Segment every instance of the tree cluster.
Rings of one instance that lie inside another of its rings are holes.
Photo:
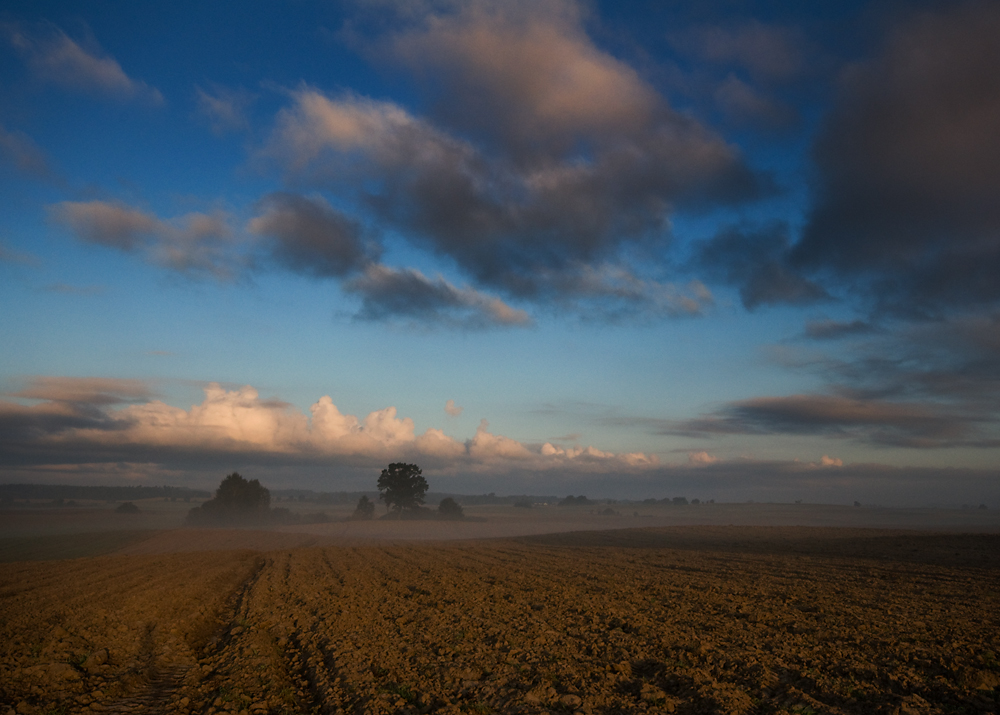
[[[382,470],[377,485],[380,495],[380,500],[386,504],[387,514],[381,518],[394,519],[427,519],[460,520],[464,518],[464,512],[462,506],[450,496],[442,499],[436,512],[422,506],[429,487],[420,467],[415,464],[401,463],[391,463],[387,468]],[[360,499],[352,519],[368,519],[373,517],[374,505],[364,496]]]
[[[270,520],[270,492],[255,479],[248,481],[237,472],[233,472],[224,478],[216,490],[213,498],[199,506],[191,509],[185,522],[190,525],[229,525],[233,526],[262,524]]]

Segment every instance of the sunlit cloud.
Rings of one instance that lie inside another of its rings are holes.
[[[264,464],[313,464],[336,457],[374,466],[393,459],[420,459],[438,469],[463,468],[490,471],[515,463],[521,468],[543,470],[578,465],[584,471],[600,464],[607,468],[644,468],[657,464],[656,458],[640,453],[618,454],[589,446],[564,450],[546,444],[538,447],[492,433],[483,419],[472,438],[462,442],[433,427],[418,435],[412,418],[399,416],[394,406],[374,411],[362,418],[342,413],[328,395],[311,404],[308,415],[282,400],[262,398],[250,385],[230,391],[214,383],[207,385],[203,402],[184,410],[155,399],[147,382],[98,378],[39,377],[10,397],[40,403],[0,402],[0,442],[7,446],[5,459],[58,464],[60,457],[80,464],[118,454],[122,460],[170,464],[195,458],[212,461],[225,457]],[[19,443],[16,450],[8,448],[14,439]]]
[[[688,462],[693,466],[701,466],[711,464],[719,461],[719,458],[711,455],[706,451],[688,452]]]
[[[447,399],[444,409],[446,413],[450,416],[456,417],[462,414],[464,407],[457,405],[453,399]]]

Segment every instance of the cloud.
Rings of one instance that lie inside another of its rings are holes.
[[[431,280],[415,269],[396,269],[374,263],[368,266],[363,274],[344,283],[344,291],[362,296],[362,306],[356,316],[360,320],[381,321],[408,317],[419,323],[451,325],[468,328],[481,328],[501,326],[528,326],[532,321],[526,312],[511,307],[499,299],[470,288],[458,288],[441,277]]]
[[[819,466],[824,467],[843,467],[843,460],[838,458],[832,458],[827,455],[823,455],[820,460]]]
[[[233,89],[218,85],[212,84],[207,91],[199,86],[195,88],[198,114],[208,122],[213,132],[219,136],[227,133],[248,130],[250,126],[247,111],[256,99],[255,95],[241,88]]]
[[[14,250],[8,247],[2,242],[0,242],[0,262],[19,264],[29,266],[38,266],[42,262],[34,255]]]
[[[464,408],[462,406],[456,405],[454,399],[448,399],[446,403],[444,408],[446,413],[451,416],[456,417],[462,414]]]
[[[23,174],[40,179],[51,180],[56,177],[44,153],[28,135],[18,131],[9,131],[0,124],[0,158],[11,163]]]
[[[724,65],[735,65],[745,69],[758,80],[769,81],[788,81],[801,76],[806,68],[807,43],[801,30],[790,26],[769,25],[756,20],[741,25],[725,27],[721,26],[706,26],[687,28],[681,32],[672,33],[669,37],[671,45],[682,52],[712,63]]]
[[[702,437],[727,434],[772,435],[776,434],[811,435],[853,439],[874,444],[923,448],[935,448],[961,446],[997,446],[999,440],[979,438],[979,418],[959,413],[950,407],[944,408],[932,403],[898,402],[833,395],[816,395],[802,394],[783,397],[762,397],[731,403],[712,415],[659,426],[660,433]]]
[[[842,75],[838,97],[815,143],[814,154],[819,177],[814,202],[802,238],[793,251],[794,263],[802,269],[829,273],[848,284],[862,288],[880,309],[911,315],[932,315],[955,307],[995,304],[1000,294],[1000,164],[1000,45],[995,41],[1000,31],[1000,7],[991,2],[950,3],[937,12],[918,11],[891,32],[880,55],[849,67]]]
[[[33,71],[42,79],[74,90],[102,94],[120,99],[138,99],[156,105],[164,103],[163,96],[157,89],[128,76],[117,61],[109,56],[104,56],[97,44],[90,50],[84,48],[58,28],[50,26],[34,34],[18,26],[6,26],[8,41],[25,59]]]
[[[306,85],[288,93],[292,102],[280,112],[262,156],[281,167],[289,183],[321,188],[354,205],[380,227],[390,228],[417,247],[453,260],[478,290],[498,290],[502,295],[583,313],[602,303],[656,305],[650,295],[665,283],[663,257],[673,213],[749,202],[773,190],[769,179],[750,170],[737,148],[687,114],[679,113],[632,68],[595,45],[585,31],[578,4],[553,0],[535,3],[472,2],[436,9],[421,6],[374,39],[364,41],[371,53],[416,75],[434,110],[424,118],[392,103],[351,94],[328,95]],[[614,299],[606,283],[592,280],[594,273],[611,271],[647,282],[648,292],[623,291]],[[638,247],[661,258],[634,266],[628,252]],[[671,305],[660,315],[692,314]]]
[[[203,402],[185,411],[153,399],[148,385],[142,381],[50,377],[33,379],[29,387],[10,396],[23,400],[44,400],[30,407],[14,402],[0,402],[0,464],[67,464],[116,461],[178,465],[192,463],[204,464],[236,460],[262,465],[298,465],[329,464],[331,459],[343,460],[347,464],[375,467],[391,459],[414,459],[440,470],[493,470],[516,463],[520,469],[605,468],[642,469],[656,464],[655,459],[643,454],[616,454],[591,447],[554,451],[490,433],[484,419],[472,438],[462,443],[433,428],[416,436],[413,419],[398,416],[395,406],[377,410],[362,419],[341,412],[328,395],[311,405],[308,416],[280,399],[262,399],[251,386],[229,391],[214,383],[207,386]]]
[[[148,262],[187,274],[204,274],[222,280],[231,280],[250,267],[264,265],[257,254],[264,247],[271,262],[295,272],[319,278],[343,279],[342,290],[362,298],[362,305],[355,318],[367,321],[411,320],[416,323],[468,329],[531,325],[531,320],[526,311],[512,307],[500,299],[469,287],[459,288],[440,276],[431,280],[415,269],[395,269],[376,263],[382,248],[360,223],[330,206],[321,196],[305,197],[287,193],[272,193],[258,203],[259,214],[246,224],[249,235],[267,238],[265,243],[236,240],[225,214],[191,213],[168,221],[117,201],[63,202],[49,207],[51,216],[84,241],[143,255]],[[679,306],[696,305],[679,293],[671,298]]]
[[[711,455],[706,451],[688,452],[688,462],[693,466],[702,466],[715,463],[719,461],[719,458]]]
[[[826,320],[808,321],[805,327],[805,337],[817,340],[832,340],[855,335],[867,335],[877,330],[871,323],[857,319],[849,322]]]
[[[48,208],[53,219],[69,228],[80,240],[117,249],[126,252],[140,252],[152,263],[184,273],[208,274],[221,279],[232,279],[248,260],[235,249],[226,216],[220,212],[209,214],[195,212],[178,217],[168,222],[153,215],[121,203],[95,200],[87,202],[61,202]]]
[[[425,241],[436,251],[451,257],[478,282],[524,297],[589,295],[587,282],[576,280],[583,266],[595,265],[625,242],[663,233],[671,202],[696,201],[690,194],[702,180],[713,182],[738,164],[730,149],[711,137],[683,136],[689,132],[660,132],[660,145],[628,148],[620,144],[591,162],[575,161],[521,171],[509,162],[491,161],[470,144],[443,133],[395,105],[351,96],[333,100],[310,89],[295,92],[293,108],[283,110],[267,151],[300,180],[350,192],[363,185],[371,193],[361,197],[380,217],[420,244]],[[704,131],[691,127],[694,135]]]
[[[767,97],[731,73],[716,89],[713,96],[716,104],[732,123],[739,125],[751,125],[769,129],[781,129],[792,125],[797,119],[795,111],[790,107]]]
[[[75,403],[93,405],[109,405],[145,401],[153,398],[155,394],[147,381],[134,379],[110,378],[83,378],[48,376],[37,376],[29,379],[29,386],[10,395],[26,399],[51,401],[57,403]]]
[[[803,276],[788,264],[788,256],[791,243],[788,225],[782,221],[761,226],[733,225],[722,228],[713,238],[697,247],[693,267],[702,271],[709,277],[738,287],[743,305],[749,310],[765,305],[809,305],[831,298],[822,287]]]
[[[664,109],[662,99],[632,68],[595,46],[583,29],[583,14],[578,3],[545,0],[531,3],[472,2],[457,6],[457,11],[432,12],[404,30],[389,35],[376,45],[421,77],[433,76],[434,83],[444,84],[441,109],[448,123],[489,133],[518,152],[561,152],[578,137],[600,138],[609,133],[644,132]]]
[[[272,250],[274,258],[288,269],[317,277],[341,277],[357,271],[377,261],[382,248],[366,237],[364,228],[355,220],[334,209],[321,196],[304,197],[286,193],[273,193],[260,200],[261,214],[250,221],[248,229],[252,234],[267,235],[273,239]]]

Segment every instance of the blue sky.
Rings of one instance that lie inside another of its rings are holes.
[[[329,490],[366,488],[389,460],[420,463],[434,488],[462,492],[541,493],[910,504],[1000,502],[997,417],[1000,392],[1000,68],[997,3],[774,3],[382,2],[244,4],[8,3],[0,17],[0,474],[4,481],[212,484],[234,468],[267,484]]]

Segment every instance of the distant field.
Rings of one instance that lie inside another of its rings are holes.
[[[158,532],[146,530],[121,530],[123,531],[4,538],[0,540],[0,562],[33,561],[82,558],[102,555],[118,551],[126,547],[148,539]]]
[[[951,713],[997,712],[1000,697],[1000,534],[935,534],[867,529],[736,526],[674,526],[628,530],[567,532],[483,541],[420,542],[384,541],[309,547],[331,537],[297,533],[196,530],[157,533],[125,548],[134,551],[154,543],[162,553],[105,556],[68,561],[8,563],[0,566],[0,706],[30,714],[90,710],[190,713],[601,713]],[[211,544],[228,550],[197,550]]]

